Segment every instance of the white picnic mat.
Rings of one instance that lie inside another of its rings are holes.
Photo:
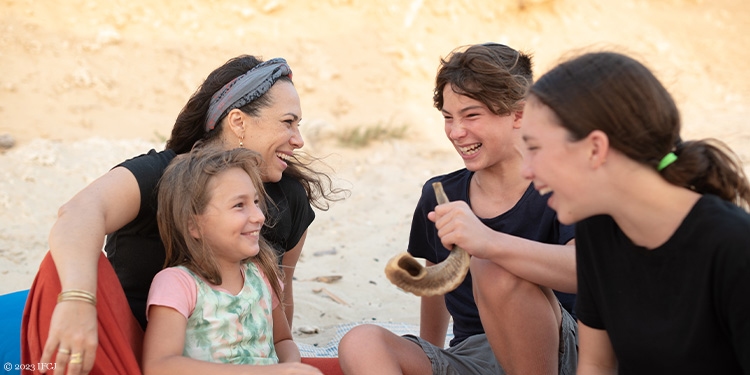
[[[335,333],[332,339],[326,344],[322,346],[303,343],[297,343],[302,357],[338,357],[338,344],[342,337],[352,328],[358,325],[365,324],[372,324],[380,326],[400,336],[406,334],[419,335],[419,329],[418,325],[404,323],[384,322],[353,322],[342,324],[335,326]],[[451,323],[446,336],[445,346],[446,348],[453,337],[452,323]]]

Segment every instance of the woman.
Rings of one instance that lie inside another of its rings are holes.
[[[322,199],[331,199],[324,187],[329,178],[306,167],[293,153],[304,144],[298,128],[301,117],[299,97],[291,81],[292,71],[283,59],[274,59],[264,62],[253,56],[244,55],[230,60],[212,72],[189,100],[178,116],[164,151],[153,151],[124,162],[86,187],[62,207],[50,234],[50,253],[43,263],[29,297],[23,321],[22,359],[28,363],[57,361],[56,373],[63,373],[66,363],[70,374],[88,373],[95,365],[95,357],[101,355],[94,372],[124,371],[131,374],[135,369],[124,369],[121,361],[132,363],[131,359],[116,358],[127,353],[109,346],[109,341],[131,346],[136,356],[140,356],[140,342],[145,321],[145,301],[152,278],[164,265],[165,257],[156,222],[156,185],[165,168],[176,155],[188,152],[199,142],[228,149],[238,147],[250,148],[263,156],[262,174],[266,189],[273,202],[270,225],[264,228],[264,236],[282,253],[281,262],[285,269],[285,303],[289,305],[286,314],[291,324],[292,274],[304,242],[307,228],[315,216],[310,204],[323,208]],[[118,299],[113,297],[122,294],[123,288],[132,313],[124,315]],[[49,295],[56,296],[61,291],[74,291],[57,297],[59,301],[50,317]],[[101,255],[102,242],[108,233],[105,249],[111,268]],[[116,273],[122,288],[112,285],[111,266]],[[131,324],[133,314],[141,325]]]
[[[679,112],[670,94],[644,65],[623,54],[604,52],[586,54],[563,63],[544,75],[531,89],[522,127],[528,151],[524,171],[541,193],[550,194],[548,202],[563,223],[576,223],[578,289],[577,312],[580,342],[578,374],[654,374],[677,373],[704,374],[750,374],[750,226],[750,216],[745,210],[750,206],[750,187],[738,159],[717,140],[681,141]]]

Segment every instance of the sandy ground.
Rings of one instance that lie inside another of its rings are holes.
[[[742,0],[611,0],[589,1],[557,0],[437,0],[433,1],[359,0],[252,0],[243,2],[224,0],[35,1],[0,0],[0,136],[9,135],[16,144],[0,152],[0,293],[28,288],[47,247],[47,236],[59,206],[77,191],[120,161],[154,148],[161,149],[178,111],[206,74],[229,58],[244,53],[286,58],[292,67],[303,106],[303,132],[306,152],[325,157],[338,185],[350,189],[352,195],[326,212],[318,212],[297,270],[295,325],[321,327],[324,334],[298,337],[302,342],[324,342],[326,327],[351,321],[418,322],[418,299],[393,287],[384,276],[383,268],[388,258],[405,249],[412,211],[426,178],[462,167],[443,134],[441,116],[432,106],[432,81],[440,58],[457,46],[488,41],[501,42],[535,54],[537,75],[549,69],[560,57],[575,50],[610,49],[631,53],[647,63],[672,91],[684,116],[683,138],[718,137],[734,148],[746,163],[750,156],[750,129],[746,126],[750,93],[750,4]],[[380,128],[408,130],[404,138],[376,142],[364,147],[348,147],[337,142],[337,135],[352,129]],[[343,279],[329,284],[310,280],[325,275],[340,275]]]

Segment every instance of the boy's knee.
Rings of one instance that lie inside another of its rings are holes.
[[[492,290],[496,292],[511,291],[524,282],[524,280],[511,273],[499,265],[488,260],[476,258],[471,259],[470,267],[474,289],[478,288],[483,289]]]
[[[392,354],[389,350],[389,334],[393,335],[387,330],[379,326],[368,324],[363,324],[355,327],[349,330],[341,339],[338,346],[338,351],[339,363],[345,371],[354,372],[363,366],[369,366],[370,360],[375,359],[379,361],[389,361]]]
[[[384,341],[383,333],[384,329],[379,326],[368,324],[352,327],[341,339],[339,345],[339,352],[346,351],[350,349],[357,351],[359,351],[364,344],[371,345]]]
[[[538,291],[539,286],[519,277],[493,262],[484,259],[472,258],[470,269],[472,277],[473,291],[475,301],[479,304],[486,303],[493,303],[490,301],[506,301],[510,298],[520,295],[524,295]]]

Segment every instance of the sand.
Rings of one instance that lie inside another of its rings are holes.
[[[424,182],[433,175],[449,172],[463,166],[443,134],[441,116],[432,106],[432,81],[440,58],[459,45],[496,41],[533,53],[538,76],[571,51],[612,49],[633,54],[650,66],[674,94],[684,118],[683,139],[717,137],[730,144],[746,163],[750,156],[750,129],[746,126],[750,93],[750,4],[742,0],[606,0],[583,2],[569,0],[525,1],[496,0],[432,1],[341,0],[185,1],[85,1],[43,2],[0,0],[0,136],[8,135],[15,145],[0,152],[0,294],[28,288],[47,247],[47,237],[59,206],[118,162],[154,148],[161,149],[178,111],[207,73],[231,57],[244,53],[288,59],[302,100],[304,150],[325,159],[337,185],[351,190],[349,198],[317,213],[295,275],[295,327],[318,327],[323,331],[316,335],[297,334],[300,342],[325,343],[332,326],[350,321],[418,323],[418,298],[397,290],[383,275],[386,260],[406,248],[412,212]],[[380,140],[360,148],[339,143],[340,134],[356,129],[407,129],[403,137]],[[332,284],[312,281],[317,276],[343,276]]]

